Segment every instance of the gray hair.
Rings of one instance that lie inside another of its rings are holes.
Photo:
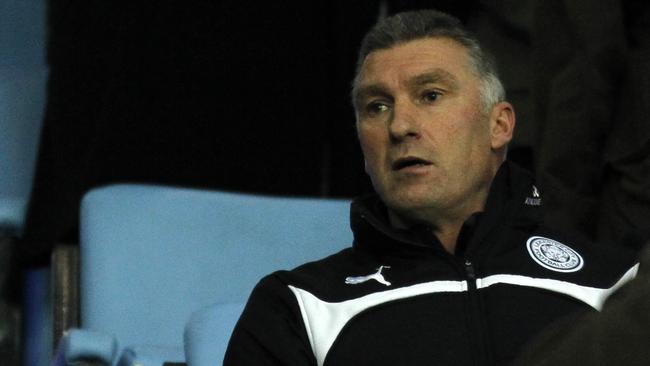
[[[496,104],[505,100],[505,90],[498,76],[494,62],[492,57],[482,49],[476,37],[467,30],[457,18],[435,10],[419,10],[399,13],[380,20],[365,36],[361,45],[357,61],[355,76],[353,83],[353,96],[358,84],[358,80],[362,66],[367,56],[374,51],[387,49],[402,43],[425,38],[448,38],[458,43],[467,49],[473,71],[482,80],[480,92],[484,110],[488,111]]]

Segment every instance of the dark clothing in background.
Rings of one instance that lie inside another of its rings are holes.
[[[591,313],[580,316],[572,316],[551,326],[527,346],[525,350],[513,365],[518,366],[608,366],[613,365],[646,366],[650,361],[650,244],[642,252],[639,270],[637,277],[622,287],[605,302],[603,310],[599,313]]]
[[[540,134],[538,161],[538,174],[542,182],[550,182],[558,188],[550,193],[553,205],[564,214],[555,216],[556,220],[572,226],[594,237],[620,242],[628,232],[636,230],[647,231],[650,227],[650,126],[647,119],[650,114],[650,50],[647,36],[650,32],[650,7],[646,1],[641,5],[628,1],[541,1],[536,9],[535,42],[536,100],[538,115],[544,124]]]
[[[650,135],[650,45],[650,2],[607,0],[595,2],[586,0],[506,1],[481,0],[470,18],[469,23],[488,50],[495,54],[508,97],[515,105],[517,124],[509,152],[513,159],[534,169],[539,180],[547,189],[547,205],[553,208],[550,220],[560,227],[579,230],[593,239],[620,242],[628,233],[650,233]]]

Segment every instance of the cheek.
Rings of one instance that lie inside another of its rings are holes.
[[[373,161],[378,159],[382,149],[382,139],[381,135],[377,129],[369,128],[358,128],[358,135],[361,148],[365,159]]]
[[[382,134],[377,129],[369,128],[362,128],[357,130],[360,144],[364,159],[364,167],[365,171],[370,177],[373,182],[382,175],[383,157],[385,153],[385,144],[382,143]]]
[[[463,111],[464,118],[460,121],[462,122],[455,125],[455,135],[461,137],[462,141],[471,146],[467,146],[468,148],[473,147],[482,149],[485,144],[490,142],[489,118],[481,113],[475,108],[468,108]]]

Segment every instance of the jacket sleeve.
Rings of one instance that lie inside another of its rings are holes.
[[[286,284],[274,275],[270,275],[260,281],[253,291],[239,320],[232,334],[224,360],[224,366],[316,366],[316,361],[304,325],[297,300]]]

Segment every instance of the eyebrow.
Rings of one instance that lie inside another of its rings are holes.
[[[390,94],[387,88],[382,84],[371,84],[369,85],[361,86],[358,88],[353,89],[353,100],[355,107],[363,100],[368,98],[372,96],[379,96],[387,98],[391,98]]]
[[[406,81],[406,85],[411,89],[423,86],[428,84],[441,83],[447,85],[452,91],[459,89],[459,82],[456,76],[445,70],[440,68],[436,68],[411,77],[411,78]],[[356,107],[362,100],[371,96],[380,96],[389,98],[391,97],[387,87],[381,83],[374,84],[362,85],[353,89],[353,101]]]
[[[416,87],[428,84],[437,83],[441,83],[445,84],[450,88],[454,90],[459,88],[459,82],[456,76],[445,70],[440,68],[435,68],[435,69],[422,73],[411,78],[405,83],[410,87]]]

